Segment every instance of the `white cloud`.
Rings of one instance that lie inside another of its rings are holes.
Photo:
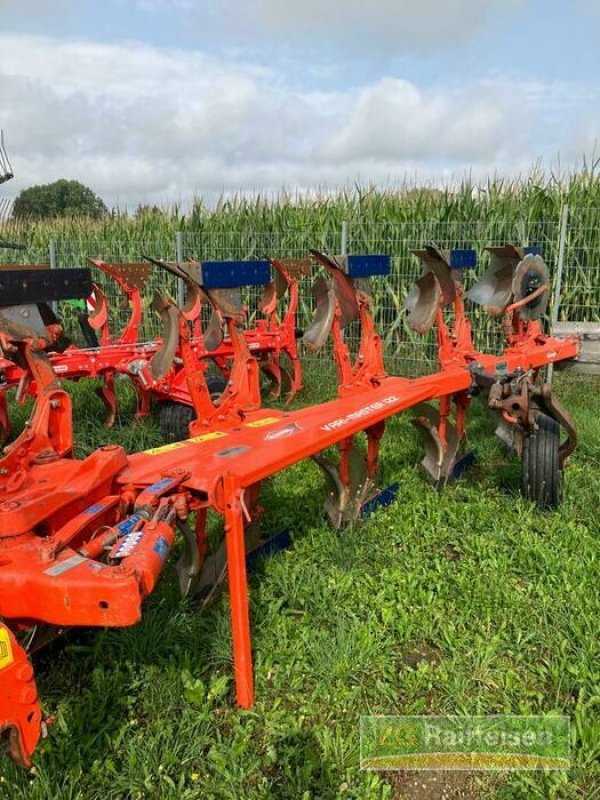
[[[412,158],[475,161],[489,159],[502,153],[507,136],[511,133],[511,119],[512,103],[498,92],[486,92],[479,86],[452,92],[439,89],[426,92],[421,91],[413,84],[401,79],[384,78],[376,83],[354,92],[348,123],[331,138],[325,149],[325,155],[341,162],[350,158],[377,159]]]
[[[401,78],[385,77],[363,87],[318,92],[301,89],[273,64],[270,69],[247,61],[221,58],[197,51],[162,49],[133,42],[112,45],[0,33],[0,125],[6,129],[8,148],[18,179],[2,188],[4,196],[31,184],[66,177],[83,180],[110,203],[166,202],[202,193],[213,199],[223,190],[274,191],[284,187],[342,186],[354,180],[392,182],[417,174],[420,181],[469,172],[478,177],[496,171],[512,174],[525,168],[541,155],[568,152],[590,139],[596,115],[586,93],[577,94],[571,86],[491,80],[460,87],[421,88]],[[558,110],[571,102],[568,124],[561,122]]]
[[[473,38],[493,13],[507,14],[525,6],[528,0],[372,0],[303,0],[219,0],[137,0],[137,7],[145,11],[163,11],[167,9],[180,13],[200,30],[210,25],[229,37],[237,35],[256,42],[268,40],[273,46],[277,36],[285,49],[292,43],[313,44],[315,50],[325,51],[332,46],[350,51],[359,57],[368,51],[371,55],[381,50],[398,55],[408,51],[454,47]]]
[[[298,33],[307,35],[324,34],[330,39],[344,41],[350,46],[371,50],[383,47],[395,50],[399,55],[403,50],[428,49],[441,45],[450,46],[472,38],[492,11],[512,12],[516,6],[523,5],[524,0],[373,0],[367,3],[361,0],[300,0],[289,2],[278,0],[256,0],[251,4],[235,0],[232,4],[239,8],[250,26],[253,20],[259,29],[273,30],[294,36]]]

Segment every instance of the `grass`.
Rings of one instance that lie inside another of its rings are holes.
[[[568,773],[474,774],[456,783],[442,773],[436,786],[449,797],[504,798],[600,798],[600,562],[598,551],[600,492],[600,398],[596,384],[561,380],[558,393],[580,423],[581,443],[565,474],[565,500],[559,511],[540,513],[517,495],[518,466],[492,437],[494,421],[477,402],[470,423],[471,442],[479,454],[476,468],[440,496],[428,486],[418,467],[421,447],[406,415],[389,423],[382,455],[384,483],[400,480],[398,499],[357,527],[335,535],[321,516],[322,480],[314,464],[295,466],[265,484],[266,530],[291,526],[293,549],[264,561],[250,583],[257,703],[251,711],[238,711],[233,701],[228,601],[226,592],[203,613],[179,598],[172,566],[146,607],[143,622],[132,629],[76,632],[35,660],[44,710],[55,718],[29,772],[0,762],[0,797],[10,800],[78,800],[230,798],[307,798],[434,798],[431,776],[369,773],[358,770],[359,716],[366,713],[418,714],[567,713],[574,720],[573,767]],[[108,436],[99,423],[103,412],[89,382],[74,386],[78,456],[88,452]],[[150,446],[160,440],[155,422],[132,425],[133,403],[126,384],[119,384],[125,416],[109,437],[130,450]]]

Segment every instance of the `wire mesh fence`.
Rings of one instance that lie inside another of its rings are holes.
[[[555,264],[559,241],[559,228],[556,220],[529,223],[498,220],[467,222],[432,220],[425,224],[404,223],[378,226],[354,224],[349,230],[348,241],[349,252],[390,254],[392,261],[390,278],[376,280],[374,294],[378,327],[384,337],[384,351],[389,369],[394,372],[414,376],[431,371],[435,367],[437,355],[435,327],[424,338],[414,333],[409,326],[405,306],[407,294],[421,274],[421,264],[412,252],[432,243],[441,249],[473,249],[477,251],[478,264],[476,269],[467,271],[464,284],[467,290],[487,267],[488,259],[487,247],[509,244],[538,248],[549,265]],[[477,306],[470,305],[468,311],[473,327],[474,340],[477,347],[493,352],[498,351],[502,344],[500,325]]]
[[[436,365],[435,329],[422,338],[408,327],[405,303],[408,292],[421,273],[421,264],[411,251],[433,244],[442,249],[476,249],[479,265],[465,275],[466,289],[486,269],[488,258],[487,247],[509,244],[539,248],[555,279],[561,248],[561,219],[508,221],[503,219],[451,221],[432,218],[424,222],[393,222],[378,224],[357,217],[341,229],[334,226],[315,235],[313,226],[305,225],[277,231],[236,229],[231,231],[187,232],[176,237],[126,240],[100,238],[56,239],[51,248],[52,253],[27,251],[10,257],[15,263],[51,261],[56,268],[87,265],[86,257],[100,258],[109,263],[139,262],[143,254],[162,259],[192,258],[202,260],[247,260],[269,256],[277,258],[306,256],[310,247],[330,253],[348,252],[366,254],[382,253],[390,255],[392,267],[390,276],[371,280],[376,324],[383,337],[386,362],[389,372],[413,376],[431,371]],[[600,264],[597,233],[600,229],[600,207],[578,209],[570,214],[563,245],[564,259],[558,318],[562,320],[600,321]],[[170,274],[155,267],[145,292],[142,334],[147,340],[160,334],[160,320],[151,307],[154,290],[166,291],[174,298],[181,297],[180,287]],[[469,303],[468,312],[473,324],[475,343],[480,348],[496,352],[501,345],[500,324]],[[112,324],[117,328],[126,321],[126,311],[120,308],[121,294],[115,283],[94,267],[93,279],[105,291],[113,315]],[[304,329],[310,324],[314,307],[310,278],[302,282],[298,326]],[[306,362],[323,371],[332,361],[331,350],[326,350],[318,356],[304,355]],[[249,304],[252,319],[257,312],[260,289],[245,289],[243,300]],[[346,334],[351,345],[356,345],[357,333],[352,325]],[[7,260],[7,252],[0,251],[0,259]]]
[[[106,242],[103,240],[84,239],[76,241],[68,240],[57,240],[55,250],[56,268],[83,266],[90,266],[93,281],[102,289],[108,301],[111,331],[118,331],[126,324],[129,314],[120,289],[117,284],[98,268],[88,262],[86,258],[99,259],[110,264],[140,262],[143,255],[166,260],[177,260],[176,242],[171,239],[154,239]],[[177,299],[177,280],[166,271],[153,268],[143,296],[143,311],[140,336],[146,341],[161,335],[160,317],[153,311],[153,297],[155,291],[166,292]],[[70,334],[76,335],[71,329]]]
[[[570,214],[566,230],[565,243],[564,269],[561,284],[561,298],[558,319],[566,321],[600,322],[600,207],[581,208]]]

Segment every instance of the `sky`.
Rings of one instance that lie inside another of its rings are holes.
[[[470,176],[477,182],[493,175],[512,177],[529,173],[536,164],[559,172],[600,156],[600,0],[281,0],[52,0],[0,0],[0,119],[16,178],[0,188],[0,197],[15,196],[23,187],[64,177],[82,180],[110,205],[133,208],[140,204],[188,203],[196,195],[213,204],[222,193],[333,190],[358,183],[391,187],[405,182],[436,185]]]

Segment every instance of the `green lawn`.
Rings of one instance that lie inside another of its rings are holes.
[[[600,396],[597,383],[561,381],[558,393],[578,419],[581,442],[566,472],[563,504],[559,511],[541,513],[518,497],[519,467],[492,437],[495,420],[476,401],[468,430],[479,457],[477,466],[440,496],[427,483],[418,466],[421,444],[406,415],[389,423],[382,455],[384,483],[400,480],[398,499],[357,528],[334,534],[322,520],[323,483],[316,466],[302,463],[265,484],[266,531],[291,526],[293,549],[264,561],[250,583],[257,700],[252,711],[238,711],[233,701],[228,599],[225,592],[204,613],[179,600],[173,568],[169,568],[157,592],[148,603],[142,624],[130,630],[81,631],[37,658],[36,669],[45,711],[56,718],[29,772],[0,762],[0,798],[22,799],[195,798],[305,798],[600,797],[600,558],[597,544],[600,531]],[[358,770],[358,735],[360,714],[506,713],[522,714],[561,712],[571,715],[574,729],[573,768],[568,774],[506,773],[463,777],[369,773]],[[102,411],[89,383],[74,387],[78,456],[110,437],[131,449],[150,446],[160,439],[154,423],[132,424],[131,403],[117,429],[108,435],[101,426]]]

